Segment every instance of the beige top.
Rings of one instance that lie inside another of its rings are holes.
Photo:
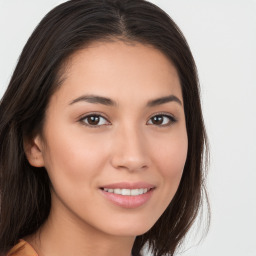
[[[8,252],[7,256],[38,256],[38,255],[31,245],[27,242],[24,240],[20,239],[18,244],[17,244]]]
[[[6,256],[38,256],[37,252],[36,252],[30,244],[24,240],[20,239],[18,244],[17,244],[10,250]]]

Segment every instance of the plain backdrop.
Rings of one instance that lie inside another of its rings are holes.
[[[192,232],[178,255],[189,256],[256,256],[256,116],[256,0],[217,0],[213,1],[201,0],[154,0],[153,2],[166,11],[174,20],[182,30],[190,46],[197,64],[200,78],[203,109],[205,121],[210,143],[211,161],[208,178],[208,188],[212,213],[212,223],[207,237],[198,244],[195,234],[200,235],[202,231],[196,229]],[[3,95],[22,49],[32,31],[46,13],[55,6],[64,1],[48,0],[0,0],[0,96]]]

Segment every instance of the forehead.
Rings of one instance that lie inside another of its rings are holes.
[[[85,48],[74,53],[69,59],[66,64],[63,82],[59,92],[67,98],[72,96],[79,97],[82,93],[103,95],[112,98],[120,99],[123,98],[135,100],[139,94],[141,100],[145,99],[161,97],[171,94],[176,94],[182,101],[181,88],[177,70],[170,60],[160,51],[150,45],[146,45],[139,43],[129,43],[121,41],[115,41],[113,42],[95,42]]]

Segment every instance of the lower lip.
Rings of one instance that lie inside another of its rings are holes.
[[[124,208],[130,208],[130,209],[139,207],[145,204],[151,198],[153,191],[153,189],[152,189],[147,192],[147,193],[135,196],[126,196],[108,192],[101,190],[101,191],[106,198],[113,203]]]

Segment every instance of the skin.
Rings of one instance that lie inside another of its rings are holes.
[[[98,42],[74,54],[69,60],[65,71],[63,85],[52,95],[47,109],[43,132],[34,137],[32,141],[26,143],[26,154],[31,165],[46,168],[52,183],[52,206],[49,218],[36,234],[26,238],[41,256],[62,255],[79,255],[129,256],[136,236],[144,233],[151,228],[170,203],[179,185],[187,155],[187,135],[180,82],[176,69],[166,56],[151,46],[138,43],[129,44],[117,40],[113,42]],[[153,184],[155,188],[150,199],[140,207],[129,209],[114,204],[102,196],[101,186],[119,182],[142,182]],[[108,98],[115,102],[114,106],[77,99],[85,95],[95,95]],[[171,101],[153,106],[147,106],[149,101],[172,95],[176,96],[181,102]],[[87,115],[96,113],[101,116],[99,124],[89,125]],[[161,114],[160,122],[154,122],[152,117]]]

